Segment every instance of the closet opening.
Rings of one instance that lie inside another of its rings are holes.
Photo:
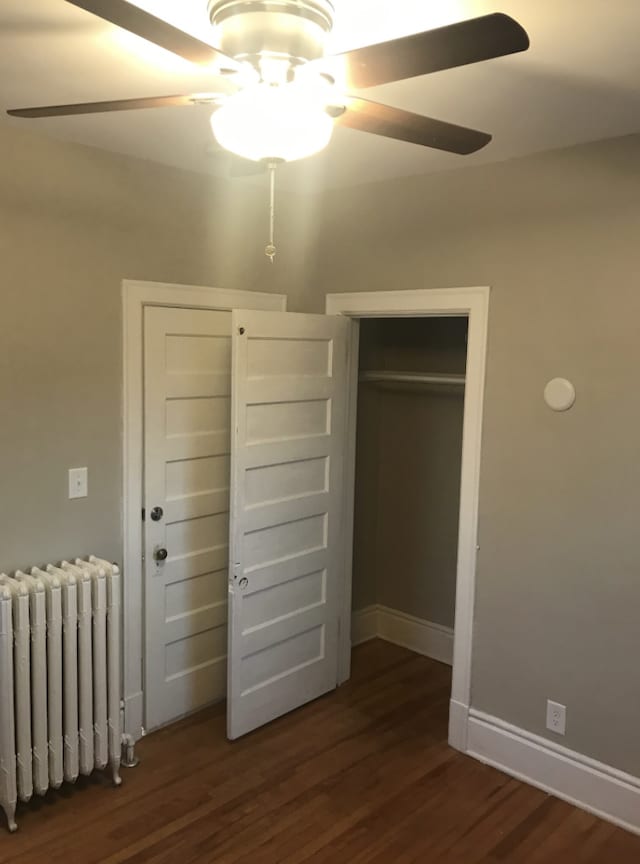
[[[374,318],[360,318],[352,588],[352,642],[354,663],[412,662],[416,653],[444,665],[452,666],[456,590],[468,315],[450,316]],[[447,688],[446,700],[449,705],[450,671],[426,664]]]

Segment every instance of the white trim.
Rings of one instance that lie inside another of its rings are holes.
[[[377,637],[408,649],[414,652],[452,666],[454,633],[451,629],[382,605],[373,605],[352,613],[352,644],[356,645]]]
[[[352,646],[357,646],[378,637],[378,606],[375,604],[353,612],[351,623],[351,642]]]
[[[451,699],[449,705],[449,725],[448,729],[450,746],[464,753],[467,753],[468,733],[469,707],[455,700]]]
[[[342,314],[356,319],[366,317],[413,317],[433,315],[444,316],[469,316],[462,458],[453,672],[452,699],[461,709],[456,715],[458,723],[470,704],[473,619],[475,591],[480,462],[489,298],[489,287],[472,287],[429,290],[362,292],[326,295],[326,314]],[[351,571],[351,539],[347,533],[342,615],[342,621],[349,623],[341,631],[339,681],[348,677],[350,649],[350,625]],[[357,347],[352,344],[350,366],[352,370],[347,443],[352,454],[355,450],[357,387]],[[351,455],[345,475],[347,505],[353,501],[355,461]],[[450,742],[453,747],[466,739],[466,734],[457,727],[450,729]]]
[[[378,634],[382,639],[407,648],[417,653],[446,664],[453,665],[453,654],[454,630],[381,605],[378,609]]]
[[[123,347],[123,465],[122,520],[123,532],[124,654],[124,732],[137,740],[141,737],[143,728],[143,625],[142,533],[143,399],[143,327],[144,307],[148,305],[211,309],[247,308],[280,311],[286,311],[286,296],[249,291],[237,291],[198,286],[124,280],[122,285]]]
[[[504,772],[632,832],[640,835],[640,779],[500,720],[472,709],[469,713],[467,751],[469,755]]]
[[[466,316],[480,297],[488,304],[490,289],[486,286],[479,287],[434,289],[421,289],[402,291],[391,291],[332,293],[326,295],[326,314],[340,314],[355,318],[372,317],[418,317],[426,315],[459,316]]]

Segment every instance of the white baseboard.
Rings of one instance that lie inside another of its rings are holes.
[[[378,606],[378,633],[379,637],[395,644],[400,645],[418,653],[449,665],[453,665],[453,630],[383,606]]]
[[[373,605],[354,613],[352,620],[352,644],[356,645],[376,637],[407,648],[417,653],[451,665],[453,661],[453,630],[381,605]]]
[[[358,645],[377,637],[378,633],[378,624],[377,620],[378,610],[378,605],[372,605],[352,613],[352,619],[351,634],[352,646]]]
[[[467,751],[469,755],[504,772],[632,832],[640,835],[640,779],[495,718],[472,709],[469,713]]]

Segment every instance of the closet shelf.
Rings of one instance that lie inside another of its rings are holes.
[[[465,383],[465,375],[456,374],[421,373],[415,372],[372,371],[362,371],[359,376],[359,381],[363,383],[403,384],[424,385],[451,385],[464,387]]]

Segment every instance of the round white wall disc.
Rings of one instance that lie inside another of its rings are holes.
[[[562,378],[556,378],[549,381],[546,386],[544,392],[544,399],[547,405],[554,411],[566,411],[572,407],[576,398],[576,394],[574,386],[569,380]]]

